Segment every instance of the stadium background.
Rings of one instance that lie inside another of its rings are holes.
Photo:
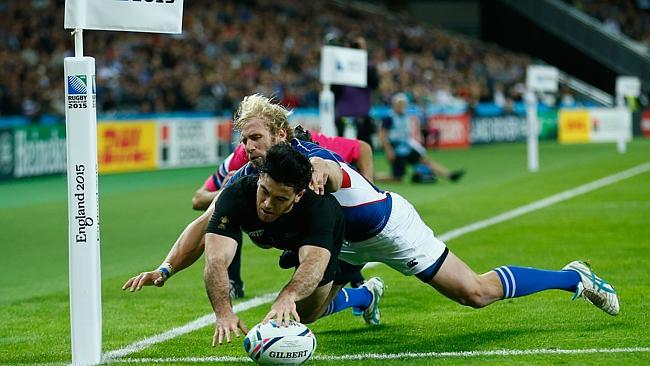
[[[457,185],[418,186],[406,183],[385,186],[413,200],[425,221],[441,233],[648,161],[650,114],[647,110],[650,18],[646,1],[369,1],[365,2],[186,1],[182,36],[106,32],[86,32],[85,53],[96,58],[100,173],[150,171],[100,177],[104,292],[105,350],[113,350],[187,322],[209,311],[197,265],[161,292],[146,291],[136,300],[116,291],[128,275],[157,265],[178,233],[193,217],[190,196],[236,141],[229,126],[232,110],[243,96],[255,92],[276,96],[281,103],[295,110],[292,120],[317,129],[319,49],[328,35],[362,34],[368,40],[369,60],[378,70],[380,83],[373,93],[372,117],[377,121],[386,114],[392,94],[405,91],[411,99],[413,120],[441,139],[427,141],[433,159],[469,169],[467,179]],[[586,307],[570,307],[553,294],[512,302],[479,315],[431,294],[414,295],[421,287],[384,269],[372,269],[396,284],[387,292],[387,324],[379,334],[359,329],[359,325],[330,319],[315,327],[323,354],[426,352],[550,348],[628,348],[648,346],[647,298],[649,274],[635,261],[647,262],[650,183],[647,173],[624,183],[491,231],[453,243],[453,249],[482,271],[506,261],[556,268],[585,253],[621,285],[625,315],[613,321]],[[0,247],[6,254],[6,273],[0,281],[2,320],[0,363],[53,363],[69,361],[67,290],[65,151],[63,57],[73,55],[70,34],[63,30],[63,0],[3,1],[0,8]],[[616,75],[635,75],[644,82],[641,97],[625,101],[632,112],[635,137],[626,154],[617,154],[612,144],[567,146],[556,144],[558,109],[604,105],[598,93],[563,82],[557,95],[545,95],[540,105],[542,170],[536,176],[525,172],[525,109],[522,102],[526,65],[548,63],[613,97]],[[211,327],[133,355],[141,357],[215,355],[204,344]],[[283,272],[266,285],[255,282],[265,274],[251,268],[274,266],[275,255],[248,247],[244,263],[248,297],[255,297],[278,287],[287,274]],[[581,356],[579,363],[617,362],[626,364],[648,362],[647,351],[634,353]],[[576,362],[571,358],[525,356],[514,362]],[[377,172],[388,170],[381,151],[375,152]],[[265,312],[259,307],[244,316],[250,325]],[[347,338],[369,347],[361,350],[340,345]],[[241,356],[241,350],[234,346],[216,354]],[[578,47],[583,32],[595,43]],[[614,252],[597,243],[605,241],[619,244]],[[477,362],[506,362],[480,355]],[[436,310],[424,315],[412,309],[429,307]],[[412,304],[400,304],[399,297],[413,296]],[[410,340],[396,343],[405,331]],[[540,259],[539,248],[551,253]],[[453,357],[440,363],[463,362]]]

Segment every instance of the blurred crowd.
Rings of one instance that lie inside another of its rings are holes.
[[[650,47],[650,0],[573,0],[573,5],[602,22],[605,30],[614,33],[621,34],[621,33]]]
[[[318,106],[320,49],[327,37],[341,37],[351,33],[358,34],[366,39],[370,64],[377,69],[378,83],[372,94],[374,104],[390,104],[390,99],[396,92],[409,91],[411,100],[423,106],[431,103],[442,105],[466,104],[470,106],[482,100],[506,105],[521,98],[526,67],[531,61],[528,57],[508,52],[480,41],[419,24],[405,14],[388,13],[381,9],[361,10],[348,7],[339,2],[282,0],[234,1],[185,0],[183,35],[169,35],[92,31],[84,31],[84,53],[96,59],[98,110],[103,113],[118,111],[135,112],[200,111],[229,112],[242,97],[255,92],[274,96],[288,107],[314,107]],[[25,0],[0,2],[0,115],[23,115],[34,119],[43,114],[64,115],[63,58],[74,54],[71,32],[63,29],[64,0]]]

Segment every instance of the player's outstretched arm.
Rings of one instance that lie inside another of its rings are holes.
[[[192,206],[194,210],[202,210],[200,211],[206,210],[217,195],[218,191],[212,191],[208,190],[205,186],[201,186],[195,193],[192,199]]]
[[[240,330],[247,334],[248,330],[244,323],[234,314],[230,301],[229,292],[229,282],[227,270],[235,254],[238,245],[236,241],[229,237],[211,233],[205,234],[205,260],[204,279],[207,292],[217,319],[214,334],[212,340],[212,346],[223,343],[224,339],[229,343],[231,342],[231,331],[238,337],[240,336]]]
[[[214,203],[218,197],[218,193],[209,208],[200,216],[188,225],[179,237],[171,249],[160,267],[154,271],[143,272],[138,275],[133,277],[126,281],[122,288],[123,290],[130,289],[131,292],[140,290],[144,286],[153,286],[162,287],[168,278],[175,273],[187,268],[199,259],[204,250],[204,235],[207,229],[207,226],[214,211]]]
[[[313,169],[311,187],[314,192],[320,195],[327,193],[336,192],[341,186],[343,178],[341,168],[337,162],[328,160],[318,157],[311,157],[310,159]]]
[[[301,321],[295,303],[312,295],[322,279],[330,259],[331,254],[328,250],[321,247],[307,245],[303,246],[299,249],[300,264],[296,270],[291,280],[279,294],[263,321],[265,322],[275,317],[276,319],[276,324],[288,325],[291,317],[297,321]]]

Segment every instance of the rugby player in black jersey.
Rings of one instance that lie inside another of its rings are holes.
[[[229,282],[227,269],[241,241],[241,232],[245,232],[257,246],[267,249],[271,248],[295,250],[299,255],[299,264],[292,278],[280,292],[263,321],[275,318],[278,324],[287,324],[291,318],[308,324],[325,315],[351,307],[363,309],[376,308],[379,300],[377,294],[367,287],[344,289],[347,301],[336,309],[331,309],[338,288],[332,289],[335,278],[338,285],[348,281],[337,259],[344,239],[345,219],[342,209],[332,195],[318,195],[307,188],[312,176],[312,168],[308,159],[287,144],[281,143],[269,149],[258,176],[246,176],[224,190],[224,194],[217,199],[205,239],[205,285],[217,319],[212,345],[231,340],[230,332],[240,335],[239,330],[249,331],[233,311],[229,295]]]

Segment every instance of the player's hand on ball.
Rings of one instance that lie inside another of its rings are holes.
[[[215,347],[218,342],[219,345],[223,344],[224,338],[229,344],[231,341],[231,332],[235,333],[236,337],[240,337],[240,330],[245,334],[247,334],[249,330],[246,326],[234,313],[230,312],[229,314],[225,314],[221,316],[217,316],[217,319],[215,328],[215,332],[212,339],[212,347]]]
[[[295,301],[287,296],[279,296],[276,300],[272,306],[271,309],[262,322],[265,323],[273,318],[276,320],[276,324],[284,326],[288,326],[292,316],[298,322],[300,322],[300,318],[297,312],[296,307]]]
[[[143,272],[136,276],[131,278],[123,285],[122,290],[130,289],[131,292],[138,291],[144,286],[149,286],[153,285],[161,288],[164,284],[166,279],[165,279],[160,271],[156,270],[155,271]]]

